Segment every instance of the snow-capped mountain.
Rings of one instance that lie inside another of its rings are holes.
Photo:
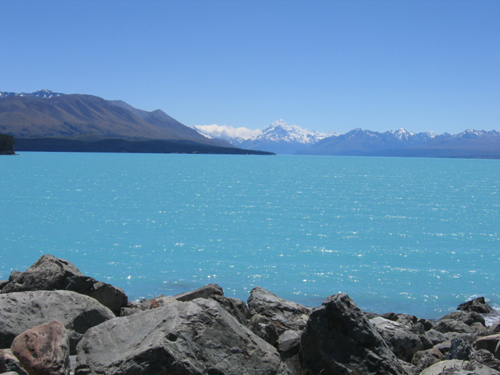
[[[417,146],[430,140],[436,136],[433,132],[419,133],[410,132],[402,128],[398,130],[388,131],[383,133],[364,130],[358,128],[340,136],[326,138],[320,141],[308,148],[300,151],[301,154],[339,155],[362,155],[372,153],[380,150],[395,149]]]
[[[409,132],[403,129],[381,133],[368,130],[355,129],[347,133],[334,137],[326,138],[314,144],[307,149],[300,150],[298,154],[321,155],[349,155],[382,156],[415,156],[438,157],[500,157],[500,134],[496,131],[468,130],[455,135],[447,134],[437,135],[433,132],[417,133]]]
[[[238,147],[268,151],[280,154],[293,154],[302,148],[310,146],[322,139],[333,136],[339,135],[335,132],[329,133],[321,133],[304,129],[296,125],[288,125],[285,121],[281,119],[261,130],[253,130],[245,128],[236,128],[224,126],[212,125],[198,125],[193,127],[201,133],[212,138],[221,138],[226,140]]]
[[[262,130],[262,134],[256,137],[255,140],[262,140],[279,142],[283,141],[291,143],[295,142],[301,144],[313,144],[324,138],[339,135],[335,132],[327,133],[320,133],[316,131],[311,131],[307,129],[304,129],[296,125],[289,125],[282,119],[277,121]]]
[[[39,98],[51,98],[61,96],[66,94],[58,93],[48,90],[44,89],[31,93],[24,93],[4,92],[0,92],[0,98],[6,97],[9,96],[32,97]]]

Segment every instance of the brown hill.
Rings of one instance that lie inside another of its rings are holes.
[[[231,147],[227,142],[209,139],[177,121],[161,111],[148,112],[138,110],[145,116],[140,116],[121,106],[96,96],[75,94],[46,98],[42,98],[22,96],[6,96],[0,98],[0,133],[7,133],[15,137],[30,138],[48,137],[73,139],[90,140],[117,138],[132,140],[153,140],[190,141],[208,145]]]

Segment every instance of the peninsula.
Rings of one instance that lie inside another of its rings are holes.
[[[0,155],[14,155],[15,153],[15,141],[13,136],[6,134],[0,134]]]

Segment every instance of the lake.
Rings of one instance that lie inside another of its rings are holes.
[[[71,261],[85,274],[123,288],[131,300],[181,293],[211,283],[220,284],[226,296],[246,300],[252,287],[261,286],[283,298],[313,307],[332,294],[345,291],[363,310],[381,313],[390,311],[408,313],[427,318],[437,318],[456,308],[462,302],[483,294],[495,306],[500,306],[500,160],[356,157],[138,154],[50,153],[23,152],[16,156],[0,156],[0,232],[3,238],[0,253],[0,279],[7,279],[12,270],[24,270],[46,253]]]

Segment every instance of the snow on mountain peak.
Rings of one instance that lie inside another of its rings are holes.
[[[236,128],[230,126],[208,125],[195,125],[191,127],[204,135],[213,138],[220,138],[225,140],[238,142],[249,141],[291,142],[305,144],[312,144],[324,138],[339,135],[335,132],[329,133],[321,133],[304,129],[296,125],[288,125],[282,118],[263,129],[252,130],[244,127]]]
[[[9,96],[30,97],[41,98],[49,98],[61,96],[66,94],[53,92],[53,91],[45,89],[43,89],[31,93],[27,93],[21,92],[23,93],[7,92],[0,92],[0,98],[6,97]]]
[[[307,144],[315,143],[320,140],[327,137],[337,135],[337,133],[320,133],[316,131],[311,131],[307,129],[304,129],[296,125],[289,125],[282,119],[281,119],[274,122],[270,125],[262,130],[262,134],[255,139],[262,140],[292,142]]]

